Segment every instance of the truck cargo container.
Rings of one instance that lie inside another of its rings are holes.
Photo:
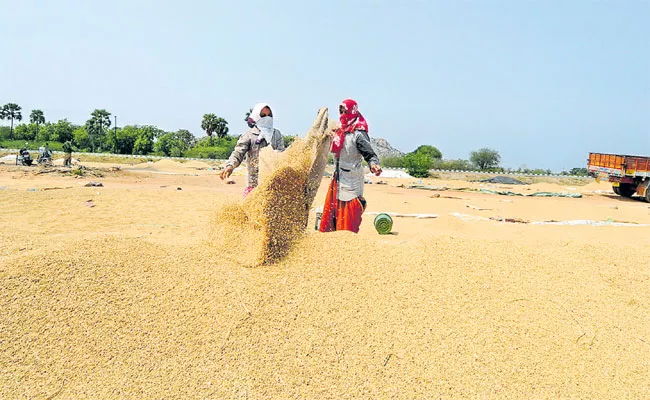
[[[588,171],[597,175],[607,175],[609,181],[612,182],[613,191],[617,194],[624,197],[631,197],[636,194],[648,202],[650,202],[650,190],[647,189],[650,184],[650,157],[599,153],[590,153],[588,161]]]

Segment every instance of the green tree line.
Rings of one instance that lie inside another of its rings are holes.
[[[190,131],[185,129],[169,132],[152,125],[129,125],[121,127],[112,126],[111,113],[104,109],[97,109],[92,112],[84,125],[77,125],[65,119],[54,122],[48,122],[42,110],[35,109],[31,111],[28,124],[15,123],[23,120],[21,106],[14,103],[8,103],[0,108],[0,120],[8,120],[11,126],[0,126],[0,147],[21,148],[27,141],[30,148],[34,149],[48,142],[51,149],[60,150],[64,142],[70,140],[76,149],[85,152],[99,152],[119,154],[150,155],[197,158],[224,159],[228,157],[236,145],[237,138],[229,135],[228,121],[213,113],[203,114],[201,125],[207,136],[197,139]],[[284,142],[287,147],[294,141],[297,136],[285,135]],[[214,143],[213,136],[217,136],[217,144]]]
[[[396,157],[388,157],[381,160],[382,165],[386,167],[399,168],[405,168],[410,175],[416,177],[429,177],[429,171],[433,169],[448,170],[457,170],[470,171],[474,170],[487,171],[499,171],[504,170],[499,167],[500,160],[500,156],[498,152],[488,148],[484,148],[471,152],[469,160],[457,159],[459,160],[447,160],[443,159],[442,152],[436,147],[429,145],[422,145],[413,151],[402,156]]]
[[[152,125],[131,125],[120,127],[112,126],[111,113],[104,109],[95,109],[84,125],[76,125],[65,119],[54,122],[48,122],[42,110],[35,109],[30,112],[28,124],[15,123],[22,121],[22,109],[18,104],[8,103],[0,107],[0,120],[10,121],[10,126],[0,126],[0,147],[21,148],[25,142],[36,142],[29,148],[35,148],[45,143],[51,143],[50,147],[56,150],[60,149],[63,142],[70,140],[77,149],[86,152],[107,152],[117,154],[150,155],[197,158],[224,159],[228,157],[236,145],[237,138],[229,135],[228,121],[212,113],[203,114],[201,125],[207,136],[198,140],[190,131],[185,129],[169,132]],[[381,162],[384,167],[393,168],[406,168],[410,175],[417,177],[427,177],[431,169],[448,170],[510,172],[538,174],[550,174],[551,170],[520,168],[516,170],[499,167],[501,159],[499,152],[489,148],[482,148],[471,152],[468,160],[462,159],[445,160],[439,149],[431,145],[422,145],[413,151],[402,156],[382,158]],[[587,175],[586,168],[574,168],[569,171],[562,171],[563,175]],[[297,135],[283,135],[286,148],[296,139]],[[214,143],[213,136],[217,136],[217,144]]]
[[[475,171],[505,173],[514,173],[538,175],[549,175],[553,173],[550,169],[531,169],[524,166],[517,169],[508,168],[504,168],[500,166],[501,157],[498,151],[488,148],[481,148],[469,154],[469,159],[443,159],[442,154],[436,147],[428,145],[422,145],[415,150],[402,156],[396,157],[387,157],[380,160],[382,165],[389,168],[405,168],[410,175],[416,177],[428,177],[431,170],[442,170]],[[589,176],[587,168],[577,167],[566,171],[562,171],[559,175],[584,176]]]
[[[129,125],[120,127],[112,126],[111,113],[103,109],[95,109],[83,125],[78,125],[64,119],[55,122],[47,121],[43,111],[36,109],[31,111],[28,123],[20,123],[23,119],[21,107],[13,102],[0,107],[0,119],[9,121],[9,126],[0,126],[0,147],[22,147],[26,141],[32,149],[47,142],[52,149],[60,149],[63,142],[70,140],[74,147],[84,152],[99,152],[119,154],[148,155],[206,158],[227,158],[234,148],[237,139],[228,135],[228,122],[212,113],[204,114],[202,126],[208,136],[199,140],[189,131],[185,129],[169,132],[152,125]],[[218,137],[218,143],[214,144],[212,138],[213,133]]]

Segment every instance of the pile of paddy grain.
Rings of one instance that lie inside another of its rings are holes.
[[[162,159],[160,160],[155,162],[154,165],[157,168],[181,168],[183,167],[183,163],[169,159]]]
[[[204,170],[209,168],[210,166],[208,163],[200,161],[194,160],[192,160],[187,162],[183,163],[183,166],[186,168],[191,169]]]
[[[302,235],[307,225],[309,212],[324,172],[331,140],[326,132],[336,123],[328,119],[327,109],[323,108],[319,111],[316,121],[304,139],[298,139],[284,152],[280,154],[272,167],[261,171],[260,184],[242,201],[228,204],[217,211],[213,220],[213,236],[219,244],[224,245],[224,257],[229,253],[241,263],[251,266],[271,263],[287,255],[291,247]]]

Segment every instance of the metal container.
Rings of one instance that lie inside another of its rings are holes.
[[[382,213],[376,216],[374,220],[374,224],[375,228],[379,234],[387,234],[391,233],[393,222],[392,218],[388,214]]]

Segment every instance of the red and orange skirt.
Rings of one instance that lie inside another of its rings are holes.
[[[365,199],[358,197],[348,201],[344,201],[338,200],[338,180],[333,176],[326,197],[322,217],[319,228],[319,232],[328,232],[340,230],[346,230],[358,233],[362,219],[362,215],[365,209]]]

